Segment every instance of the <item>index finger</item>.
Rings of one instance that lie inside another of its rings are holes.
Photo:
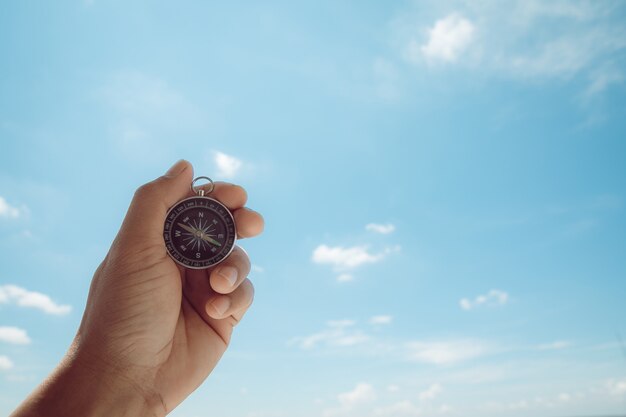
[[[208,197],[215,198],[225,205],[229,209],[232,211],[243,207],[247,201],[247,193],[243,187],[227,182],[215,181],[213,190],[205,195]],[[196,187],[196,189],[201,189],[207,191],[210,189],[210,184],[206,184]]]

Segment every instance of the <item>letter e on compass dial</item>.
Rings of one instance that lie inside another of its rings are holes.
[[[234,219],[230,211],[221,203],[213,198],[202,196],[195,196],[180,201],[167,212],[164,228],[164,239],[166,248],[170,256],[178,263],[188,268],[197,269],[209,268],[223,261],[233,251],[236,240],[236,227]]]

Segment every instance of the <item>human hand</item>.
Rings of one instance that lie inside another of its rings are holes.
[[[163,239],[163,226],[167,210],[177,202],[191,194],[189,187],[193,177],[193,169],[187,161],[179,161],[163,176],[139,188],[136,192],[120,230],[104,260],[94,274],[83,319],[71,348],[63,362],[44,384],[15,412],[14,416],[38,415],[37,410],[45,409],[45,416],[57,416],[54,411],[58,406],[59,415],[101,415],[126,415],[132,409],[134,415],[166,415],[202,383],[215,366],[228,346],[234,326],[240,321],[252,302],[254,292],[252,283],[246,278],[250,270],[250,262],[244,250],[237,246],[225,261],[208,270],[187,269],[175,263],[167,254]],[[239,186],[217,182],[211,196],[219,200],[231,210],[236,221],[238,237],[243,238],[255,236],[262,232],[264,222],[259,214],[244,207],[247,197],[245,190]],[[77,398],[74,403],[62,405],[57,397],[73,393]],[[75,410],[74,414],[68,413],[68,408]]]

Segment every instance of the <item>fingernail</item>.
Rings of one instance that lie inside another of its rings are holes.
[[[218,274],[223,277],[227,280],[230,286],[234,285],[237,279],[237,272],[236,268],[228,266],[219,269]]]
[[[217,315],[222,316],[227,310],[230,306],[230,298],[226,296],[221,296],[217,298],[210,302],[210,304],[212,308]]]
[[[177,176],[184,171],[187,166],[187,162],[183,159],[178,160],[173,166],[171,166],[164,176],[169,177],[175,177]]]

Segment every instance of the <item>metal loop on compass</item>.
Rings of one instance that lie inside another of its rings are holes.
[[[203,196],[210,193],[214,190],[214,183],[212,179],[208,177],[204,176],[199,176],[201,177],[197,177],[192,181],[191,185],[191,189],[193,193],[197,193],[199,196]],[[207,180],[208,182],[209,188],[206,190],[202,188],[196,187],[193,185],[200,180]]]

